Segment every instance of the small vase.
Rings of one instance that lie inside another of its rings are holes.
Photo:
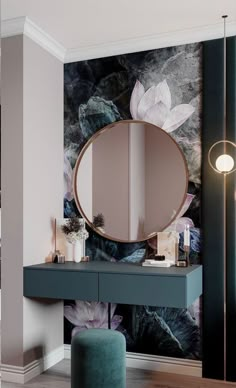
[[[82,256],[84,256],[84,240],[80,239],[81,240],[76,240],[73,244],[73,258],[74,262],[79,263],[81,260]]]

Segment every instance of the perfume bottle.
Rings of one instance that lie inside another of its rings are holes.
[[[175,263],[176,265],[179,260],[179,233],[176,233],[175,246]]]
[[[189,258],[190,248],[189,246],[184,246],[184,259],[186,262],[186,266],[189,266],[190,264]]]
[[[184,236],[184,257],[186,262],[186,266],[189,266],[189,262],[190,246],[190,234],[189,225],[185,225]]]
[[[54,263],[58,263],[58,256],[62,254],[61,253],[60,250],[55,250],[55,251],[52,255],[52,262]]]
[[[184,256],[178,259],[177,263],[176,261],[176,266],[179,267],[188,267],[190,264],[189,258],[190,250],[190,234],[189,225],[185,225],[184,234]]]

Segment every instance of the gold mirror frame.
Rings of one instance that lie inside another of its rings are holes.
[[[93,143],[95,139],[103,133],[112,128],[117,124],[124,123],[128,124],[132,123],[145,124],[150,125],[162,131],[168,136],[178,149],[182,157],[185,166],[186,182],[183,199],[175,215],[168,224],[164,226],[162,230],[158,231],[160,232],[166,229],[178,216],[183,206],[186,199],[187,194],[189,174],[186,160],[182,150],[175,140],[163,129],[151,123],[141,120],[121,120],[110,124],[97,131],[87,142],[83,147],[78,157],[74,168],[73,175],[73,192],[76,205],[81,215],[89,226],[93,230],[98,234],[103,237],[112,241],[120,242],[125,243],[134,243],[146,241],[153,237],[157,235],[157,232],[154,232],[148,235],[147,238],[139,240],[122,240],[111,236],[107,234],[102,232],[93,225],[93,224],[87,217],[83,210],[79,200],[76,187],[77,178],[77,174],[80,163],[88,147]]]

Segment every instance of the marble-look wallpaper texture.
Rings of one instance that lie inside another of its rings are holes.
[[[82,147],[96,131],[113,122],[125,119],[139,119],[151,122],[166,130],[176,141],[184,152],[189,170],[188,196],[183,209],[172,228],[180,232],[180,254],[183,254],[183,229],[185,224],[190,225],[190,242],[191,246],[190,259],[192,263],[201,263],[201,222],[200,215],[201,205],[200,201],[201,183],[201,145],[202,47],[200,43],[84,61],[66,64],[64,73],[65,81],[64,144],[65,165],[64,176],[65,180],[64,217],[72,217],[80,215],[74,202],[71,184],[73,168]],[[112,328],[120,331],[126,336],[127,350],[132,352],[192,359],[201,359],[201,304],[198,299],[195,304],[188,309],[178,309],[159,307],[123,305],[112,305]],[[94,260],[118,261],[135,263],[141,261],[146,252],[152,250],[152,243],[119,243],[103,238],[88,227],[89,237],[86,243],[87,254]],[[102,303],[92,303],[76,301],[65,301],[65,342],[70,343],[72,335],[81,330],[92,327],[107,327],[107,305]]]

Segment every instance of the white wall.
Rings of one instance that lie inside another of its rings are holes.
[[[2,176],[2,320],[1,324],[2,348],[2,363],[17,365],[23,365],[23,252],[23,36],[16,36],[18,37],[2,39],[2,124],[1,160]]]
[[[43,262],[53,249],[54,243],[53,218],[63,217],[63,64],[26,37],[16,36],[2,40],[2,173],[2,359],[2,363],[19,366],[23,366],[62,345],[63,341],[63,303],[45,303],[23,298],[23,266]]]
[[[134,240],[143,239],[145,217],[145,149],[145,125],[137,123],[130,123],[129,126],[129,239]]]
[[[116,124],[114,128],[110,129],[97,138],[93,145],[93,215],[97,215],[99,213],[103,213],[105,220],[105,231],[110,235],[122,240],[127,240],[129,232],[128,221],[128,197],[129,199],[128,188],[128,128],[123,126],[122,124]],[[109,192],[109,196],[104,195],[104,188]]]
[[[23,206],[24,214],[23,242],[24,250],[24,266],[45,261],[47,255],[53,252],[55,233],[53,220],[58,217],[63,217],[63,143],[64,139],[63,124],[64,111],[63,100],[63,79],[64,73],[63,64],[32,41],[24,36],[24,64],[23,73],[24,125],[23,158],[24,174],[23,178],[24,184]],[[39,344],[43,346],[43,350],[46,354],[58,346],[63,344],[63,308],[62,303],[47,304],[37,303],[25,298],[23,304],[24,310],[23,341],[25,359],[24,364],[29,363],[34,357],[31,350]]]
[[[186,176],[185,163],[181,153],[176,147],[176,145],[172,139],[163,132],[147,125],[146,136],[146,218],[149,222],[145,224],[146,233],[149,234],[156,230],[157,231],[163,230],[167,225],[179,209],[183,200],[187,181]]]

